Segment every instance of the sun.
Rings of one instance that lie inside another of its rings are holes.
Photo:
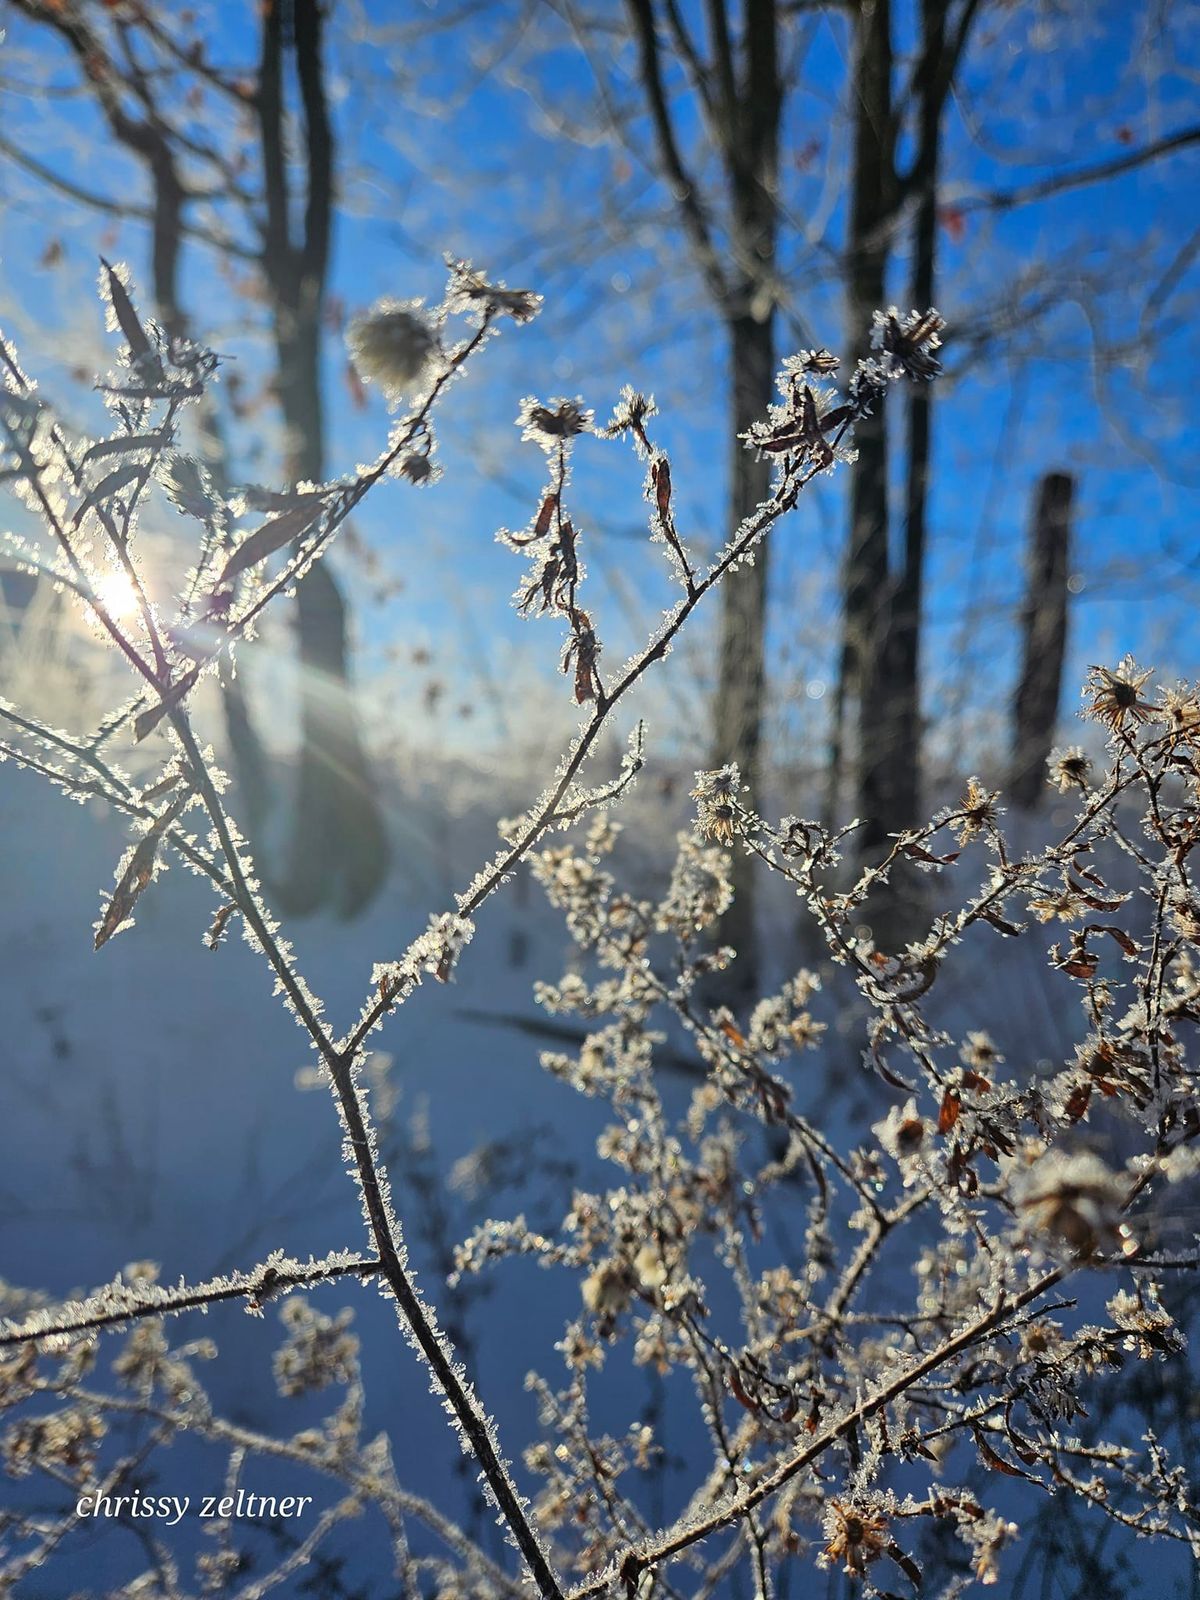
[[[136,615],[139,607],[138,595],[134,583],[124,571],[116,570],[104,574],[95,580],[94,587],[97,598],[107,615],[115,622],[127,621]]]

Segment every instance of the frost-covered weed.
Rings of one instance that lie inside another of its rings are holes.
[[[1038,1491],[1070,1495],[1097,1518],[1198,1550],[1200,1515],[1188,1475],[1190,1373],[1183,1355],[1198,1250],[1175,1186],[1195,1176],[1200,1117],[1193,1049],[1200,1016],[1199,897],[1188,866],[1200,832],[1200,700],[1185,688],[1149,689],[1151,675],[1128,660],[1089,675],[1083,714],[1108,727],[1109,766],[1093,773],[1073,749],[1052,755],[1048,782],[1069,774],[1081,807],[1059,839],[1029,855],[1013,856],[1001,832],[999,797],[971,779],[959,804],[895,838],[886,859],[849,877],[838,868],[848,835],[793,816],[773,824],[755,812],[734,767],[697,774],[695,831],[685,837],[665,896],[646,900],[621,883],[613,832],[539,853],[534,870],[578,945],[569,973],[538,993],[548,1011],[582,1019],[579,1048],[544,1054],[546,1070],[613,1109],[597,1150],[616,1169],[610,1189],[576,1194],[559,1234],[535,1238],[518,1223],[483,1226],[460,1249],[462,1273],[516,1251],[579,1274],[580,1311],[560,1345],[566,1378],[533,1380],[548,1427],[578,1418],[575,1444],[529,1453],[546,1486],[538,1510],[555,1531],[558,1560],[579,1572],[578,1597],[635,1587],[666,1562],[701,1593],[725,1564],[747,1564],[758,1594],[770,1594],[791,1562],[838,1566],[868,1594],[891,1595],[956,1571],[993,1585],[1023,1528],[1012,1513],[1022,1503],[1036,1529]],[[863,1060],[886,1112],[842,1135],[806,1111],[807,1054],[824,1044],[811,1010],[819,979],[805,970],[739,1015],[705,1001],[707,975],[734,955],[711,946],[739,848],[791,886],[822,935],[830,965],[852,978],[868,1015]],[[1004,948],[1050,919],[1067,924],[1047,955],[1062,1001],[1082,1008],[1083,1042],[1049,1070],[1008,1063],[988,1034],[935,1021],[938,978],[971,938],[995,941],[994,980],[1004,983]],[[602,1414],[604,1433],[586,1437],[591,1372],[617,1360],[691,1379],[712,1459],[689,1463],[689,1509],[669,1529],[639,1527],[636,1475],[627,1453],[613,1463],[601,1452],[623,1421]],[[922,939],[894,953],[863,935],[873,897],[900,861],[968,881]],[[696,1087],[681,1118],[667,1115],[655,1061],[682,1030],[696,1063]],[[1176,1461],[1160,1433],[1120,1412],[1140,1392],[1150,1410],[1175,1414]],[[1140,1384],[1129,1368],[1169,1361],[1175,1378]],[[1134,863],[1137,890],[1110,888]]]
[[[956,1542],[951,1589],[995,1583],[1019,1530],[1014,1492],[1058,1491],[1138,1532],[1194,1543],[1199,1523],[1187,1477],[1158,1433],[1131,1442],[1082,1425],[1108,1371],[1180,1357],[1173,1287],[1196,1264],[1192,1244],[1172,1236],[1169,1189],[1197,1175],[1191,1144],[1200,1127],[1187,1048],[1200,1013],[1199,910],[1188,862],[1200,835],[1200,704],[1185,686],[1150,697],[1149,675],[1128,661],[1091,675],[1087,711],[1109,731],[1110,768],[1094,774],[1076,747],[1055,754],[1051,779],[1082,806],[1063,838],[1035,855],[1013,858],[999,829],[1000,799],[972,779],[961,805],[896,838],[888,858],[849,880],[837,870],[847,831],[758,816],[734,766],[696,776],[697,818],[657,899],[619,881],[619,829],[607,814],[646,760],[639,728],[617,773],[588,783],[583,773],[618,702],[669,649],[692,613],[794,505],[805,485],[851,453],[853,426],[895,382],[936,376],[941,318],[885,312],[843,395],[827,384],[838,362],[824,349],[786,363],[779,403],[746,440],[777,464],[772,493],[703,570],[676,525],[671,465],[649,435],[654,402],[627,390],[603,431],[580,400],[525,401],[517,424],[546,457],[549,476],[528,526],[499,537],[528,563],[515,603],[561,628],[561,665],[584,720],[541,796],[500,827],[502,847],[406,950],[380,959],[358,1015],[339,1032],[305,981],[260,888],[213,756],[194,724],[193,692],[325,551],[353,508],[386,477],[421,483],[433,475],[434,416],[447,390],[504,318],[526,323],[538,301],[453,262],[445,300],[429,312],[390,301],[355,325],[357,358],[395,397],[411,399],[378,459],[342,480],[225,497],[179,443],[179,420],[217,371],[217,357],[140,319],[123,273],[105,265],[102,282],[123,360],[100,385],[114,429],[99,441],[70,439],[2,343],[4,474],[41,526],[44,548],[16,545],[18,562],[67,589],[135,676],[137,693],[90,737],[65,733],[0,702],[7,754],[80,801],[98,795],[130,819],[131,840],[95,927],[98,948],[125,929],[172,856],[211,881],[216,901],[208,945],[240,926],[313,1048],[303,1082],[331,1091],[369,1248],[302,1262],[279,1255],[205,1284],[166,1286],[144,1262],[78,1303],[5,1292],[0,1340],[0,1451],[11,1474],[40,1477],[45,1496],[0,1523],[0,1594],[51,1564],[88,1499],[136,1484],[149,1457],[185,1430],[221,1449],[234,1487],[247,1456],[282,1458],[330,1481],[334,1496],[289,1552],[240,1588],[245,1532],[226,1520],[189,1575],[158,1542],[126,1596],[258,1595],[304,1572],[333,1528],[372,1505],[392,1537],[399,1593],[492,1597],[742,1593],[741,1568],[765,1600],[793,1565],[840,1568],[868,1594],[921,1584],[920,1529]],[[570,971],[537,991],[547,1011],[582,1019],[578,1046],[544,1056],[546,1069],[612,1108],[598,1151],[616,1174],[605,1192],[577,1191],[555,1232],[517,1219],[483,1225],[457,1251],[457,1279],[519,1252],[578,1279],[578,1310],[558,1342],[565,1378],[530,1377],[545,1438],[527,1452],[538,1498],[522,1497],[476,1388],[413,1279],[373,1114],[388,1118],[374,1035],[425,980],[449,981],[487,900],[526,865],[564,917],[578,953]],[[877,1079],[879,1112],[848,1138],[806,1104],[802,1063],[827,1047],[817,975],[805,969],[740,1015],[713,1003],[707,982],[734,958],[711,938],[730,901],[732,851],[747,850],[792,887],[870,1014],[864,1060]],[[378,1281],[436,1388],[521,1563],[508,1569],[400,1479],[387,1438],[363,1439],[358,1343],[346,1312],[325,1312],[308,1296],[346,1276]],[[664,546],[678,599],[637,656],[606,673],[598,615],[583,602],[587,524],[570,499],[572,451],[593,440],[626,439],[645,463],[651,537]],[[930,1016],[927,999],[968,931],[1014,940],[1039,922],[1065,924],[1049,962],[1082,1003],[1087,1037],[1071,1059],[1038,1076],[1004,1058],[977,1028],[953,1037]],[[274,1371],[285,1396],[341,1393],[325,1423],[276,1439],[218,1417],[200,1378],[211,1341],[170,1342],[167,1319],[229,1300],[260,1316],[277,1299],[285,1328]],[[590,1373],[622,1356],[693,1396],[708,1454],[689,1461],[682,1511],[659,1527],[641,1489],[664,1465],[652,1422],[591,1414]],[[978,862],[970,886],[917,944],[883,952],[862,935],[868,902],[902,858],[936,873]],[[192,563],[170,599],[149,590],[139,561],[138,512],[158,492],[197,529]],[[682,1118],[667,1115],[657,1065],[668,1047],[695,1077]],[[150,782],[134,781],[110,754],[122,732],[162,754]],[[1138,896],[1109,888],[1105,861],[1120,852],[1141,872]],[[1120,1156],[1090,1147],[1099,1108],[1124,1131]],[[415,1554],[407,1530],[419,1524],[438,1554]],[[129,604],[111,604],[115,573]]]

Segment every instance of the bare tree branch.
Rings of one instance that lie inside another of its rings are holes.
[[[1200,123],[1180,129],[1136,150],[1108,159],[1007,189],[999,189],[965,197],[958,207],[965,212],[983,210],[1003,211],[1042,200],[1070,190],[1123,175],[1165,156],[1200,143]]]
[[[652,0],[627,0],[639,47],[640,67],[664,172],[671,187],[700,269],[715,299],[720,303],[728,299],[729,287],[715,247],[712,224],[696,184],[687,171],[679,147],[664,84]]]

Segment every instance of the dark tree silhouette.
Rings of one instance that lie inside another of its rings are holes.
[[[1008,788],[1015,804],[1032,810],[1046,790],[1046,768],[1057,726],[1068,629],[1068,583],[1071,555],[1071,516],[1076,480],[1066,472],[1049,472],[1038,483],[1030,528],[1026,595],[1022,625],[1022,667],[1014,699],[1012,763]]]

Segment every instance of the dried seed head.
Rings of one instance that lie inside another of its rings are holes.
[[[713,838],[722,844],[730,844],[734,838],[737,813],[737,798],[742,788],[737,765],[732,764],[713,772],[698,772],[692,796],[697,802],[697,827],[701,837]]]
[[[941,347],[941,333],[947,325],[939,313],[932,308],[923,313],[914,310],[902,319],[896,307],[892,307],[886,312],[875,312],[872,336],[872,347],[882,352],[881,362],[887,377],[894,379],[904,377],[916,382],[929,381],[938,376],[943,368],[935,352]]]
[[[1091,695],[1084,714],[1108,725],[1114,732],[1123,727],[1127,720],[1143,724],[1153,713],[1154,707],[1141,697],[1141,691],[1152,674],[1153,669],[1139,669],[1131,655],[1126,654],[1113,670],[1100,665],[1090,668],[1086,692]]]
[[[365,380],[376,382],[390,398],[395,398],[420,386],[438,347],[437,333],[421,310],[421,301],[404,302],[388,298],[378,301],[371,311],[353,320],[348,328],[347,341],[356,369]]]
[[[1200,728],[1200,694],[1183,683],[1159,689],[1161,704],[1158,715],[1177,733],[1194,735]]]
[[[965,846],[982,832],[994,829],[999,813],[998,792],[987,791],[973,775],[969,780],[964,797],[960,804],[961,814],[952,825],[960,844]]]
[[[465,261],[455,261],[448,258],[451,273],[446,302],[448,312],[472,315],[508,316],[519,325],[527,323],[537,314],[543,298],[534,291],[522,289],[512,290],[501,284],[493,284],[481,273]]]
[[[544,404],[528,396],[521,404],[518,416],[518,425],[522,427],[523,437],[537,443],[545,450],[554,449],[565,440],[591,430],[593,417],[579,399],[560,399]]]
[[[823,1563],[842,1562],[846,1572],[861,1577],[869,1564],[878,1560],[888,1551],[891,1541],[888,1520],[876,1510],[859,1509],[842,1501],[832,1500],[825,1518],[826,1543]]]
[[[803,350],[796,359],[796,365],[799,370],[810,373],[827,375],[837,371],[841,360],[824,347],[819,349]]]
[[[412,453],[405,456],[401,461],[398,468],[399,475],[411,483],[418,486],[428,483],[434,475],[435,469],[428,456],[421,453]]]
[[[1125,1190],[1119,1178],[1100,1157],[1087,1150],[1068,1155],[1052,1149],[1018,1177],[1013,1187],[1019,1210],[1031,1229],[1057,1237],[1083,1256],[1090,1255],[1103,1245],[1111,1246],[1117,1239]]]
[[[1074,788],[1086,788],[1093,764],[1079,745],[1069,747],[1052,749],[1048,762],[1049,781],[1063,794]]]

